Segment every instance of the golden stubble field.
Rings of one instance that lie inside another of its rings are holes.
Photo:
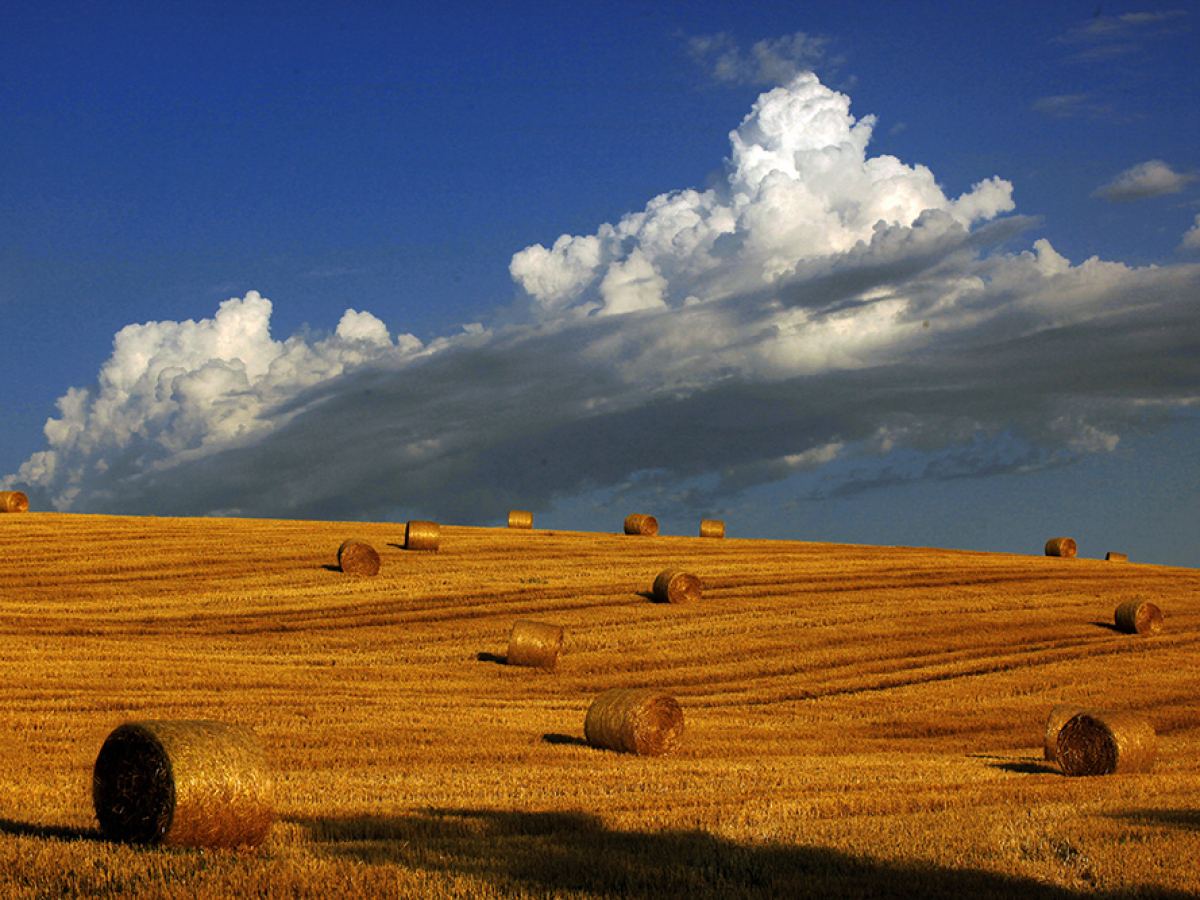
[[[1030,556],[659,535],[534,531],[443,526],[437,553],[405,551],[403,524],[116,517],[28,513],[0,515],[0,748],[0,895],[8,898],[567,897],[1193,896],[1200,893],[1200,570],[1038,556],[1047,535],[1031,535]],[[96,825],[91,794],[92,765],[107,734],[127,720],[199,718],[250,726],[260,738],[274,774],[277,821],[264,845],[236,851],[145,848],[105,842]],[[1142,712],[1159,733],[1158,762],[1149,774],[1069,779],[1043,760],[1042,732],[1050,708],[1059,702]],[[640,757],[589,748],[583,740],[584,713],[597,693],[614,686],[661,687],[681,702],[687,733],[672,756]],[[510,629],[521,618],[564,625],[569,643],[556,674],[503,664]],[[1131,597],[1155,601],[1165,612],[1165,633],[1144,639],[1112,628],[1115,606]],[[704,579],[704,598],[686,606],[651,602],[651,582],[666,567],[682,567]],[[351,577],[336,569],[336,548],[350,535],[370,540],[384,557],[378,577]]]

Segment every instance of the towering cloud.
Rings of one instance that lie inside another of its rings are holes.
[[[718,187],[672,191],[587,235],[569,235],[516,252],[509,269],[528,302],[522,322],[492,329],[474,326],[425,345],[409,335],[396,337],[371,313],[348,310],[327,339],[271,338],[269,302],[255,294],[225,302],[211,320],[133,325],[120,332],[95,388],[69,390],[46,429],[47,445],[5,483],[24,485],[61,509],[189,514],[220,512],[277,516],[386,517],[403,510],[465,523],[493,520],[513,504],[536,509],[592,489],[649,484],[681,506],[721,504],[751,486],[852,459],[909,459],[827,483],[825,494],[861,490],[892,479],[963,477],[1060,463],[1079,454],[1112,450],[1124,429],[1198,404],[1195,363],[1200,327],[1188,307],[1200,284],[1197,265],[1138,269],[1096,259],[1073,265],[1042,238],[1025,249],[1009,249],[1031,223],[1012,212],[1011,185],[991,176],[960,197],[947,197],[928,168],[867,152],[875,120],[851,116],[848,99],[805,73],[762,95],[731,136],[725,178]]]

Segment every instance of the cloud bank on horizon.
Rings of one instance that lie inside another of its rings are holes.
[[[922,462],[903,471],[878,466],[874,475],[830,476],[825,495],[868,489],[886,479],[959,478],[1052,465],[1114,448],[1125,430],[1146,427],[1197,407],[1200,264],[1137,268],[1093,258],[1073,265],[1043,239],[1015,248],[1035,222],[1016,213],[1009,182],[990,175],[960,197],[947,197],[927,167],[867,153],[875,119],[851,115],[849,99],[805,71],[761,95],[731,137],[723,178],[707,189],[672,190],[594,232],[527,247],[514,255],[509,269],[520,297],[503,324],[476,324],[427,343],[391,330],[371,312],[348,309],[330,336],[271,336],[271,302],[254,292],[224,302],[210,320],[132,324],[119,332],[94,387],[69,389],[45,429],[47,444],[2,483],[27,489],[42,505],[65,511],[366,519],[418,514],[463,524],[494,522],[512,507],[546,510],[557,501],[597,489],[652,488],[681,508],[710,513],[748,488],[849,460],[888,460],[909,452]],[[1097,192],[1112,201],[1176,191],[1190,177],[1151,160]],[[776,66],[779,48],[764,45],[755,65]],[[1196,246],[1200,218],[1180,247]],[[726,57],[731,73],[747,63]]]

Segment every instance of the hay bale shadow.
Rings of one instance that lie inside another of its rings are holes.
[[[485,662],[490,662],[502,665],[507,665],[507,656],[502,654],[498,654],[487,652],[479,652],[476,657],[478,661]]]
[[[589,746],[586,740],[578,737],[555,733],[549,733],[542,736],[542,741],[547,744],[558,745],[587,747]]]
[[[989,763],[988,767],[1000,770],[1020,774],[1061,774],[1058,768],[1045,762],[1027,761],[1010,761],[999,763]]]
[[[60,826],[49,826],[23,822],[9,819],[0,819],[0,834],[16,837],[27,837],[65,841],[90,841],[100,843],[108,842],[97,828],[80,828]]]
[[[1097,621],[1090,623],[1099,628],[1105,629],[1119,634],[1124,633],[1112,622],[1108,622]]]

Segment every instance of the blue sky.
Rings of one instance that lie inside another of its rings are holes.
[[[694,534],[701,517],[725,518],[730,535],[1038,553],[1047,537],[1072,534],[1086,557],[1117,549],[1140,561],[1199,567],[1200,174],[1200,3],[437,3],[416,11],[385,3],[50,3],[7,11],[0,32],[0,312],[9,350],[0,366],[4,418],[0,478],[43,509],[169,515],[219,514],[500,524],[508,508],[533,508],[536,526],[617,531],[626,511],[654,512],[667,532]]]

